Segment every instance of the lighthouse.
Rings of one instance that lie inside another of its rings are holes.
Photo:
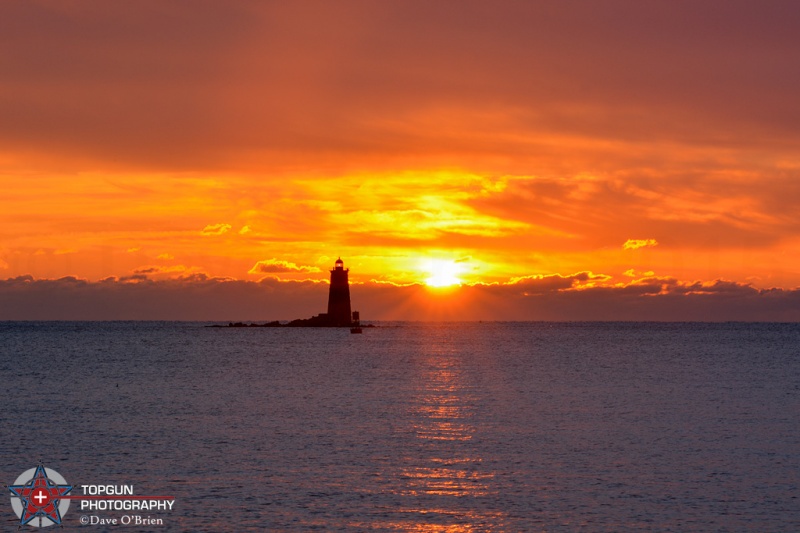
[[[351,333],[362,333],[362,327],[360,320],[360,315],[358,311],[351,311],[351,306],[348,273],[350,269],[345,269],[342,259],[338,258],[331,272],[327,313],[321,313],[306,319],[295,319],[284,325],[277,320],[260,325],[252,323],[248,325],[242,322],[229,323],[227,327],[345,327],[349,327]],[[368,324],[363,327],[370,328],[375,326]],[[206,327],[223,327],[214,325]]]
[[[350,269],[345,269],[342,259],[338,258],[333,269],[331,271],[328,305],[327,310],[327,318],[331,326],[347,326],[351,325],[351,307],[348,274]]]

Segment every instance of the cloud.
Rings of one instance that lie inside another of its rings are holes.
[[[242,227],[239,232],[240,235],[244,235],[249,233],[253,231],[252,230],[249,226],[246,225]]]
[[[595,282],[605,282],[611,279],[611,276],[584,271],[572,275],[564,276],[559,274],[545,275],[532,275],[512,278],[510,281],[501,285],[506,287],[513,286],[522,289],[526,294],[565,290],[583,286],[593,286]]]
[[[654,272],[652,271],[641,272],[634,269],[630,269],[626,271],[622,274],[628,277],[650,277],[654,276]]]
[[[612,284],[606,276],[584,272],[573,275],[528,276],[504,283],[462,285],[441,298],[421,284],[402,285],[370,282],[351,286],[352,307],[368,320],[468,320],[643,321],[800,321],[800,290],[757,289],[749,285],[726,280],[697,281],[687,282],[668,277],[650,277],[624,284]],[[307,317],[324,311],[327,299],[327,284],[323,282],[280,280],[268,277],[256,282],[212,277],[198,272],[177,278],[154,280],[143,274],[92,282],[71,276],[58,279],[35,279],[31,275],[0,280],[0,320],[34,320],[57,319],[86,320],[287,320]]]
[[[169,260],[174,259],[174,256],[168,253],[162,253],[157,256],[157,259]]]
[[[56,279],[36,279],[27,275],[0,281],[0,319],[42,319],[109,320],[125,318],[135,320],[252,320],[307,317],[324,311],[328,285],[306,281],[295,282],[266,279],[258,282],[233,280],[228,278],[213,278],[201,273],[172,279],[154,280],[142,274],[93,282],[72,277]]]
[[[219,223],[217,224],[207,225],[202,231],[202,235],[221,235],[229,231],[232,227],[231,225],[223,223]]]
[[[318,272],[322,271],[318,267],[301,265],[299,266],[294,263],[282,260],[278,260],[273,258],[273,259],[258,261],[248,272],[249,274],[272,273],[310,272]]]
[[[623,249],[628,250],[634,250],[645,247],[654,247],[658,245],[658,242],[654,239],[628,239],[622,246]]]
[[[133,270],[134,275],[149,274],[159,274],[182,273],[193,270],[183,265],[175,265],[167,266],[155,265],[153,266],[146,266]]]
[[[460,150],[495,159],[526,152],[537,156],[559,145],[558,139],[634,139],[640,146],[645,132],[651,137],[722,143],[752,142],[754,132],[788,135],[797,131],[790,110],[800,82],[784,73],[797,70],[797,34],[790,22],[796,6],[780,0],[763,5],[710,1],[702,4],[653,7],[629,2],[600,2],[576,11],[569,3],[545,7],[534,2],[511,2],[495,9],[473,2],[455,12],[446,4],[409,2],[399,4],[344,2],[308,10],[291,3],[218,3],[187,13],[178,6],[144,3],[125,8],[112,4],[100,10],[75,5],[16,3],[5,6],[0,26],[3,47],[20,51],[4,63],[6,100],[17,104],[5,114],[0,138],[27,147],[89,157],[193,168],[200,162],[233,165],[253,153],[284,163],[299,156],[318,162],[331,152],[342,159],[359,152],[373,158],[447,158]],[[68,83],[71,89],[69,105],[56,98]],[[107,121],[112,115],[121,126],[108,136]],[[715,28],[695,22],[717,17]],[[52,68],[51,57],[71,68]],[[338,58],[339,69],[330,70],[330,57]],[[108,99],[109,89],[121,97]]]
[[[514,218],[551,231],[530,231],[530,245],[544,252],[573,251],[591,244],[596,248],[617,246],[628,241],[632,226],[638,232],[657,242],[670,241],[670,251],[690,251],[694,254],[723,249],[738,250],[745,248],[767,254],[778,243],[792,243],[800,226],[800,216],[789,207],[800,199],[800,182],[797,171],[737,166],[737,178],[727,177],[721,167],[711,164],[701,170],[686,167],[690,164],[660,161],[661,156],[654,155],[650,164],[664,169],[635,168],[640,164],[619,159],[601,173],[593,162],[593,173],[550,173],[544,176],[508,175],[506,190],[469,200],[470,205],[482,212],[501,218]]]

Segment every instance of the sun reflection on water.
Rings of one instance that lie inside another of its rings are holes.
[[[415,377],[417,393],[408,407],[411,430],[417,452],[406,458],[398,473],[397,493],[408,498],[409,505],[396,511],[402,518],[379,524],[381,528],[403,531],[430,532],[465,532],[503,530],[504,514],[495,510],[479,510],[477,498],[495,499],[497,495],[493,487],[494,472],[484,466],[482,457],[476,454],[472,442],[476,435],[474,420],[475,412],[481,399],[460,355],[431,349],[417,366],[418,373]]]

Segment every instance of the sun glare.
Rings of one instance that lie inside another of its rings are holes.
[[[460,284],[462,280],[458,277],[461,272],[461,266],[454,261],[446,260],[431,260],[427,262],[425,270],[431,275],[424,282],[431,287],[446,287]]]

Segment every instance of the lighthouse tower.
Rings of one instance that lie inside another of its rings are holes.
[[[349,326],[351,323],[351,307],[348,274],[350,269],[345,269],[341,258],[337,258],[334,269],[330,270],[331,274],[329,292],[329,296],[327,312],[327,317],[331,326]]]

